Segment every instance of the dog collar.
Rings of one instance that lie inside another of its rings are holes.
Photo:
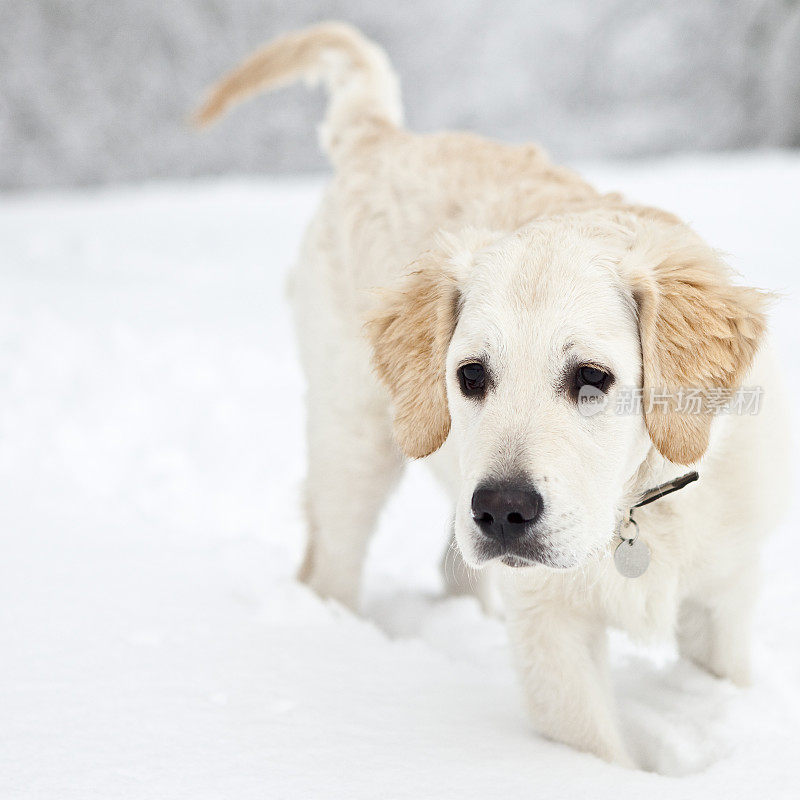
[[[639,538],[639,527],[634,518],[634,510],[653,502],[665,496],[681,489],[698,479],[699,475],[695,470],[684,475],[664,483],[644,492],[638,501],[630,507],[627,519],[623,519],[618,526],[616,533],[620,541],[614,552],[614,560],[617,571],[625,577],[634,578],[641,576],[647,570],[650,560],[650,549],[646,542]]]

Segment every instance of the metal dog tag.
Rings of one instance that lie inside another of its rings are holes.
[[[650,550],[646,542],[639,538],[639,532],[637,524],[631,515],[628,520],[621,524],[618,533],[621,540],[614,552],[614,560],[617,571],[623,576],[629,578],[636,578],[641,576],[648,568],[650,561]],[[633,537],[627,536],[628,528],[633,525]]]
[[[648,545],[642,540],[621,540],[614,553],[614,560],[617,571],[623,576],[629,578],[638,578],[647,570],[650,560],[650,551]]]

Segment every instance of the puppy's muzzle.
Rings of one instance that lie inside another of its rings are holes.
[[[483,483],[475,491],[471,501],[472,516],[479,530],[487,537],[500,544],[505,548],[509,548],[532,528],[543,512],[543,499],[533,486]]]

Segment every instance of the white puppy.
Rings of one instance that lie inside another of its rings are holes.
[[[325,24],[277,39],[216,86],[198,119],[208,122],[245,95],[301,77],[326,81],[332,95],[321,138],[337,172],[305,239],[292,284],[297,326],[308,383],[308,546],[300,577],[321,594],[355,606],[365,549],[382,505],[401,474],[405,457],[428,457],[453,494],[455,538],[467,564],[479,568],[491,563],[501,588],[510,635],[532,718],[543,734],[619,763],[631,763],[616,720],[605,657],[606,627],[619,626],[639,638],[676,634],[681,652],[716,675],[744,685],[749,679],[749,631],[760,546],[778,513],[786,490],[783,430],[765,338],[764,294],[733,284],[719,256],[675,216],[598,193],[571,171],[552,165],[537,147],[502,145],[464,134],[414,135],[402,129],[398,84],[383,52],[347,25]],[[694,464],[700,480],[635,512],[639,535],[627,521],[630,509],[648,490],[686,474]],[[726,413],[714,413],[740,387]]]

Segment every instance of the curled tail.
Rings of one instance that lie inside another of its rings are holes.
[[[285,85],[302,78],[311,84],[323,79],[330,93],[330,101],[320,135],[322,147],[334,158],[343,147],[376,126],[398,126],[403,121],[398,81],[383,50],[347,24],[329,22],[287,34],[272,41],[213,86],[204,104],[195,114],[195,121],[202,126],[213,122],[232,106],[255,93]]]

